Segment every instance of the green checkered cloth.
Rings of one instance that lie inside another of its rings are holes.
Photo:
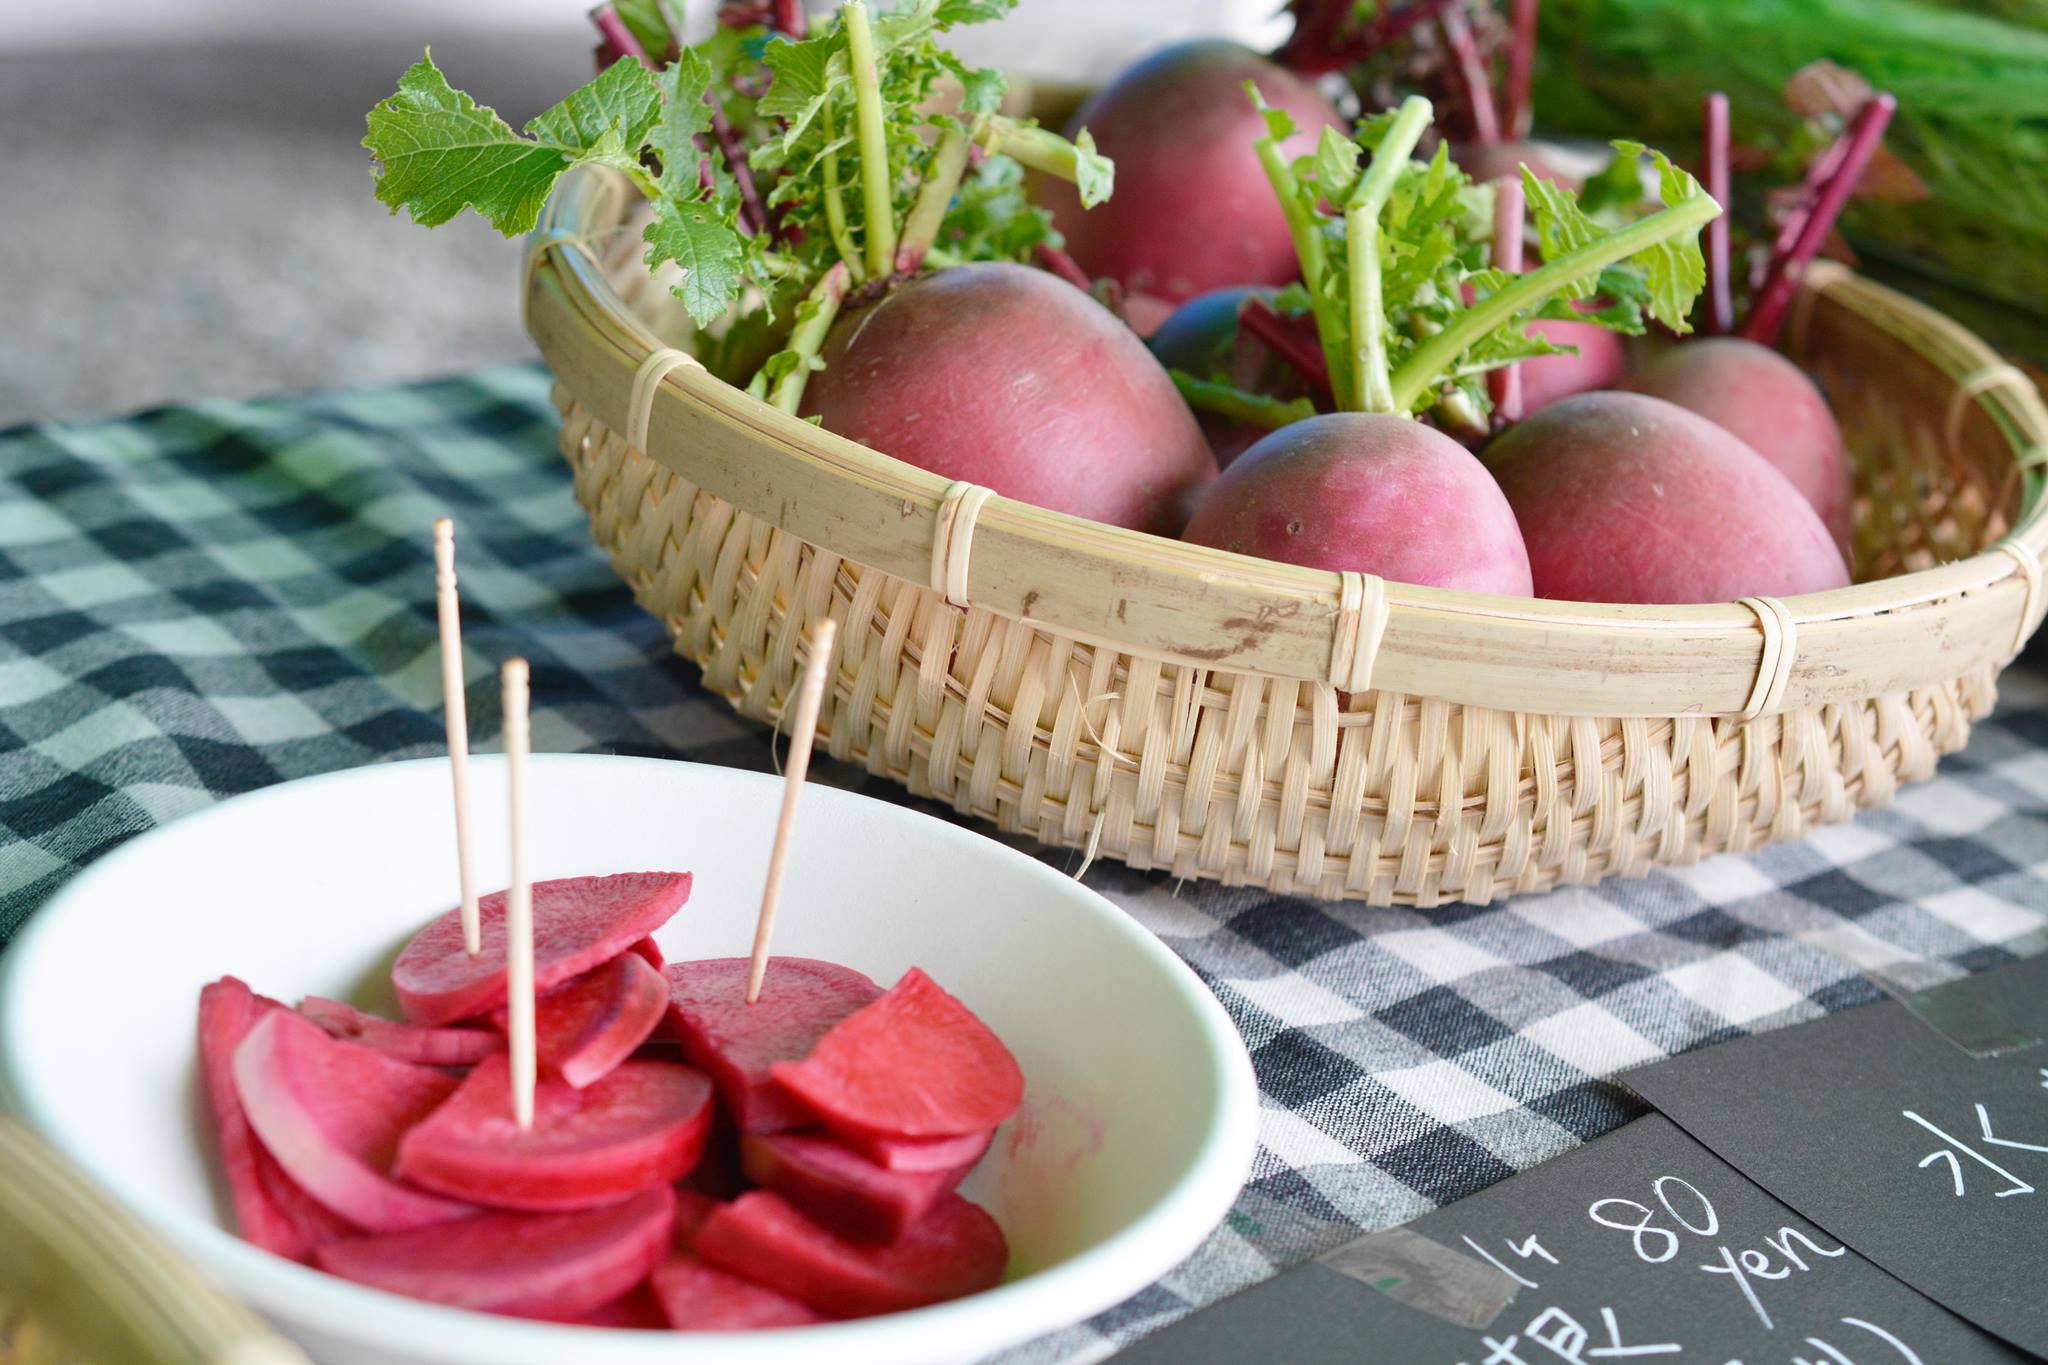
[[[494,663],[516,653],[532,661],[536,749],[653,753],[765,769],[768,737],[705,691],[594,547],[559,457],[544,373],[518,366],[420,386],[160,409],[123,420],[0,431],[0,940],[81,866],[134,834],[236,792],[331,769],[443,751],[429,523],[444,514],[458,521],[472,726],[483,748],[499,729]],[[2002,707],[1961,754],[1886,810],[1757,855],[1487,906],[1381,910],[1189,884],[1098,863],[1087,877],[1190,962],[1232,1013],[1258,1070],[1263,1106],[1260,1152],[1237,1210],[1189,1262],[1121,1307],[1013,1353],[1011,1362],[1094,1360],[1122,1341],[1288,1264],[1460,1197],[1626,1121],[1640,1108],[1605,1077],[1647,1060],[1880,998],[1880,983],[1922,985],[2039,950],[2048,900],[2048,686],[2013,669]],[[903,801],[902,792],[834,764],[821,777]]]

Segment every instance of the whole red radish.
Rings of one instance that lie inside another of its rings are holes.
[[[1347,412],[1316,417],[1276,431],[1249,449],[1221,476],[1198,507],[1184,537],[1192,542],[1311,567],[1373,573],[1392,580],[1471,591],[1526,596],[1532,592],[1529,562],[1513,512],[1482,465],[1456,441],[1418,422],[1383,414]]]
[[[945,477],[983,484],[1010,498],[1128,528],[1172,533],[1184,495],[1213,475],[1215,464],[1199,428],[1165,371],[1130,330],[1086,294],[1042,271],[1001,262],[957,266],[918,278],[841,317],[821,352],[826,368],[809,378],[802,409],[831,430]]]
[[[1545,319],[1531,323],[1528,330],[1558,345],[1573,345],[1578,353],[1540,356],[1520,363],[1523,414],[1532,413],[1573,394],[1614,387],[1622,382],[1629,368],[1626,346],[1617,334],[1592,323]]]
[[[1117,166],[1116,194],[1107,202],[1085,212],[1072,185],[1048,182],[1039,193],[1074,257],[1091,275],[1115,278],[1129,290],[1179,302],[1207,290],[1231,285],[1284,284],[1297,275],[1291,235],[1253,150],[1265,130],[1263,116],[1246,97],[1245,84],[1251,81],[1270,105],[1289,114],[1300,130],[1282,146],[1288,158],[1311,151],[1322,126],[1342,127],[1338,111],[1311,84],[1240,45],[1216,39],[1169,45],[1128,68],[1082,106],[1069,123],[1070,137],[1085,128]]]
[[[1846,556],[1850,540],[1853,487],[1849,456],[1826,400],[1811,379],[1784,355],[1754,342],[1730,336],[1691,340],[1653,359],[1638,372],[1630,387],[1693,411],[1733,433],[1780,471],[1807,500]]]
[[[1796,488],[1758,454],[1721,427],[1672,403],[1640,394],[1601,392],[1569,397],[1509,429],[1488,448],[1488,460],[1522,528],[1537,596],[1559,599],[1639,603],[1710,603],[1761,595],[1786,596],[1847,586],[1849,575],[1830,535]]]

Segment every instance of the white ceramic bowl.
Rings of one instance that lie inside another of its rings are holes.
[[[439,761],[368,767],[285,784],[230,800],[142,837],[96,863],[39,912],[0,964],[0,1078],[12,1107],[322,1361],[557,1365],[561,1362],[930,1362],[970,1360],[1106,1309],[1154,1280],[1192,1251],[1229,1208],[1253,1156],[1257,1100],[1248,1060],[1228,1018],[1187,966],[1106,901],[1041,863],[950,823],[815,784],[805,795],[776,935],[779,950],[847,963],[886,983],[918,964],[977,1011],[1013,1049],[1028,1081],[1025,1105],[964,1189],[1003,1225],[1014,1253],[1009,1281],[986,1293],[915,1312],[794,1331],[693,1335],[559,1327],[456,1311],[369,1290],[260,1252],[229,1233],[203,1130],[194,1051],[194,1009],[201,984],[230,972],[271,996],[348,995],[379,975],[396,945],[454,899],[448,778]],[[550,755],[535,757],[530,825],[536,878],[659,868],[694,870],[695,895],[657,939],[671,959],[746,953],[782,784],[767,776],[662,760]],[[472,773],[479,879],[493,887],[505,880],[503,765],[480,757]]]

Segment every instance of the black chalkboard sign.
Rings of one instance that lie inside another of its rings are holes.
[[[1899,1001],[1890,1001],[1674,1058],[1621,1078],[1713,1151],[1854,1250],[1964,1317],[2034,1353],[2048,1356],[2048,1042],[2048,980],[2048,957],[2005,967]]]
[[[2009,1365],[2025,1357],[1931,1302],[1794,1213],[1668,1121],[1654,1115],[1401,1228],[1375,1234],[1188,1317],[1121,1353],[1122,1365],[1237,1365],[1274,1360],[1294,1365],[1939,1365]]]

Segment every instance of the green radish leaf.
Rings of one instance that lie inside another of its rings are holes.
[[[1651,317],[1680,333],[1690,332],[1689,314],[1693,303],[1705,287],[1705,266],[1697,232],[1658,243],[1632,258],[1643,269],[1648,295],[1645,305]],[[1666,208],[1686,200],[1704,197],[1705,191],[1693,176],[1673,164],[1665,154],[1635,142],[1619,141],[1613,143],[1620,157],[1633,161],[1647,152],[1657,173],[1659,199]]]
[[[1606,212],[1635,210],[1642,205],[1646,197],[1643,183],[1639,156],[1617,155],[1604,167],[1586,180],[1579,193],[1579,205],[1588,215],[1599,215]]]
[[[396,93],[370,110],[364,144],[383,166],[376,185],[377,197],[395,212],[403,206],[421,226],[438,226],[471,207],[507,236],[529,231],[557,178],[574,164],[595,163],[630,171],[638,169],[634,154],[660,110],[660,97],[651,74],[632,59],[625,59],[527,125],[533,139],[520,136],[492,110],[450,86],[428,53],[402,76]]]
[[[963,90],[962,109],[969,114],[992,114],[998,109],[1007,90],[1007,78],[1000,72],[990,68],[967,68],[961,76]]]
[[[1526,201],[1538,232],[1539,252],[1545,263],[1588,245],[1606,235],[1606,231],[1583,211],[1572,192],[1552,181],[1540,178],[1524,165],[1522,172]],[[1587,277],[1575,281],[1560,290],[1564,297],[1581,300],[1593,297],[1597,284],[1597,278]]]
[[[1334,128],[1324,126],[1313,160],[1313,178],[1332,202],[1341,203],[1348,197],[1360,174],[1360,148]]]
[[[1082,128],[1073,140],[1076,151],[1075,182],[1083,208],[1091,208],[1112,198],[1115,182],[1115,167],[1111,160],[1097,152],[1093,138],[1088,129]]]
[[[709,63],[695,50],[685,50],[676,63],[666,68],[657,81],[664,101],[661,114],[648,141],[660,159],[663,169],[661,184],[664,192],[691,195],[696,191],[700,155],[695,139],[711,131],[711,110],[704,100],[713,79]]]
[[[940,27],[987,22],[1004,17],[1015,8],[1017,0],[941,0],[937,7],[935,20]]]
[[[1276,142],[1284,141],[1295,133],[1297,126],[1287,111],[1270,106],[1254,81],[1247,80],[1243,87],[1248,98],[1263,117],[1266,125],[1268,136]]]
[[[655,203],[655,216],[643,235],[649,247],[645,260],[650,269],[673,260],[684,272],[675,290],[695,325],[705,327],[723,315],[738,296],[742,283],[746,250],[739,231],[715,205],[682,202],[666,197]]]
[[[676,47],[676,40],[659,0],[611,0],[611,7],[628,31],[652,59],[660,61]]]
[[[634,58],[621,58],[591,82],[531,120],[526,131],[545,142],[565,147],[593,148],[610,136],[635,153],[662,112],[660,89],[653,74]]]

